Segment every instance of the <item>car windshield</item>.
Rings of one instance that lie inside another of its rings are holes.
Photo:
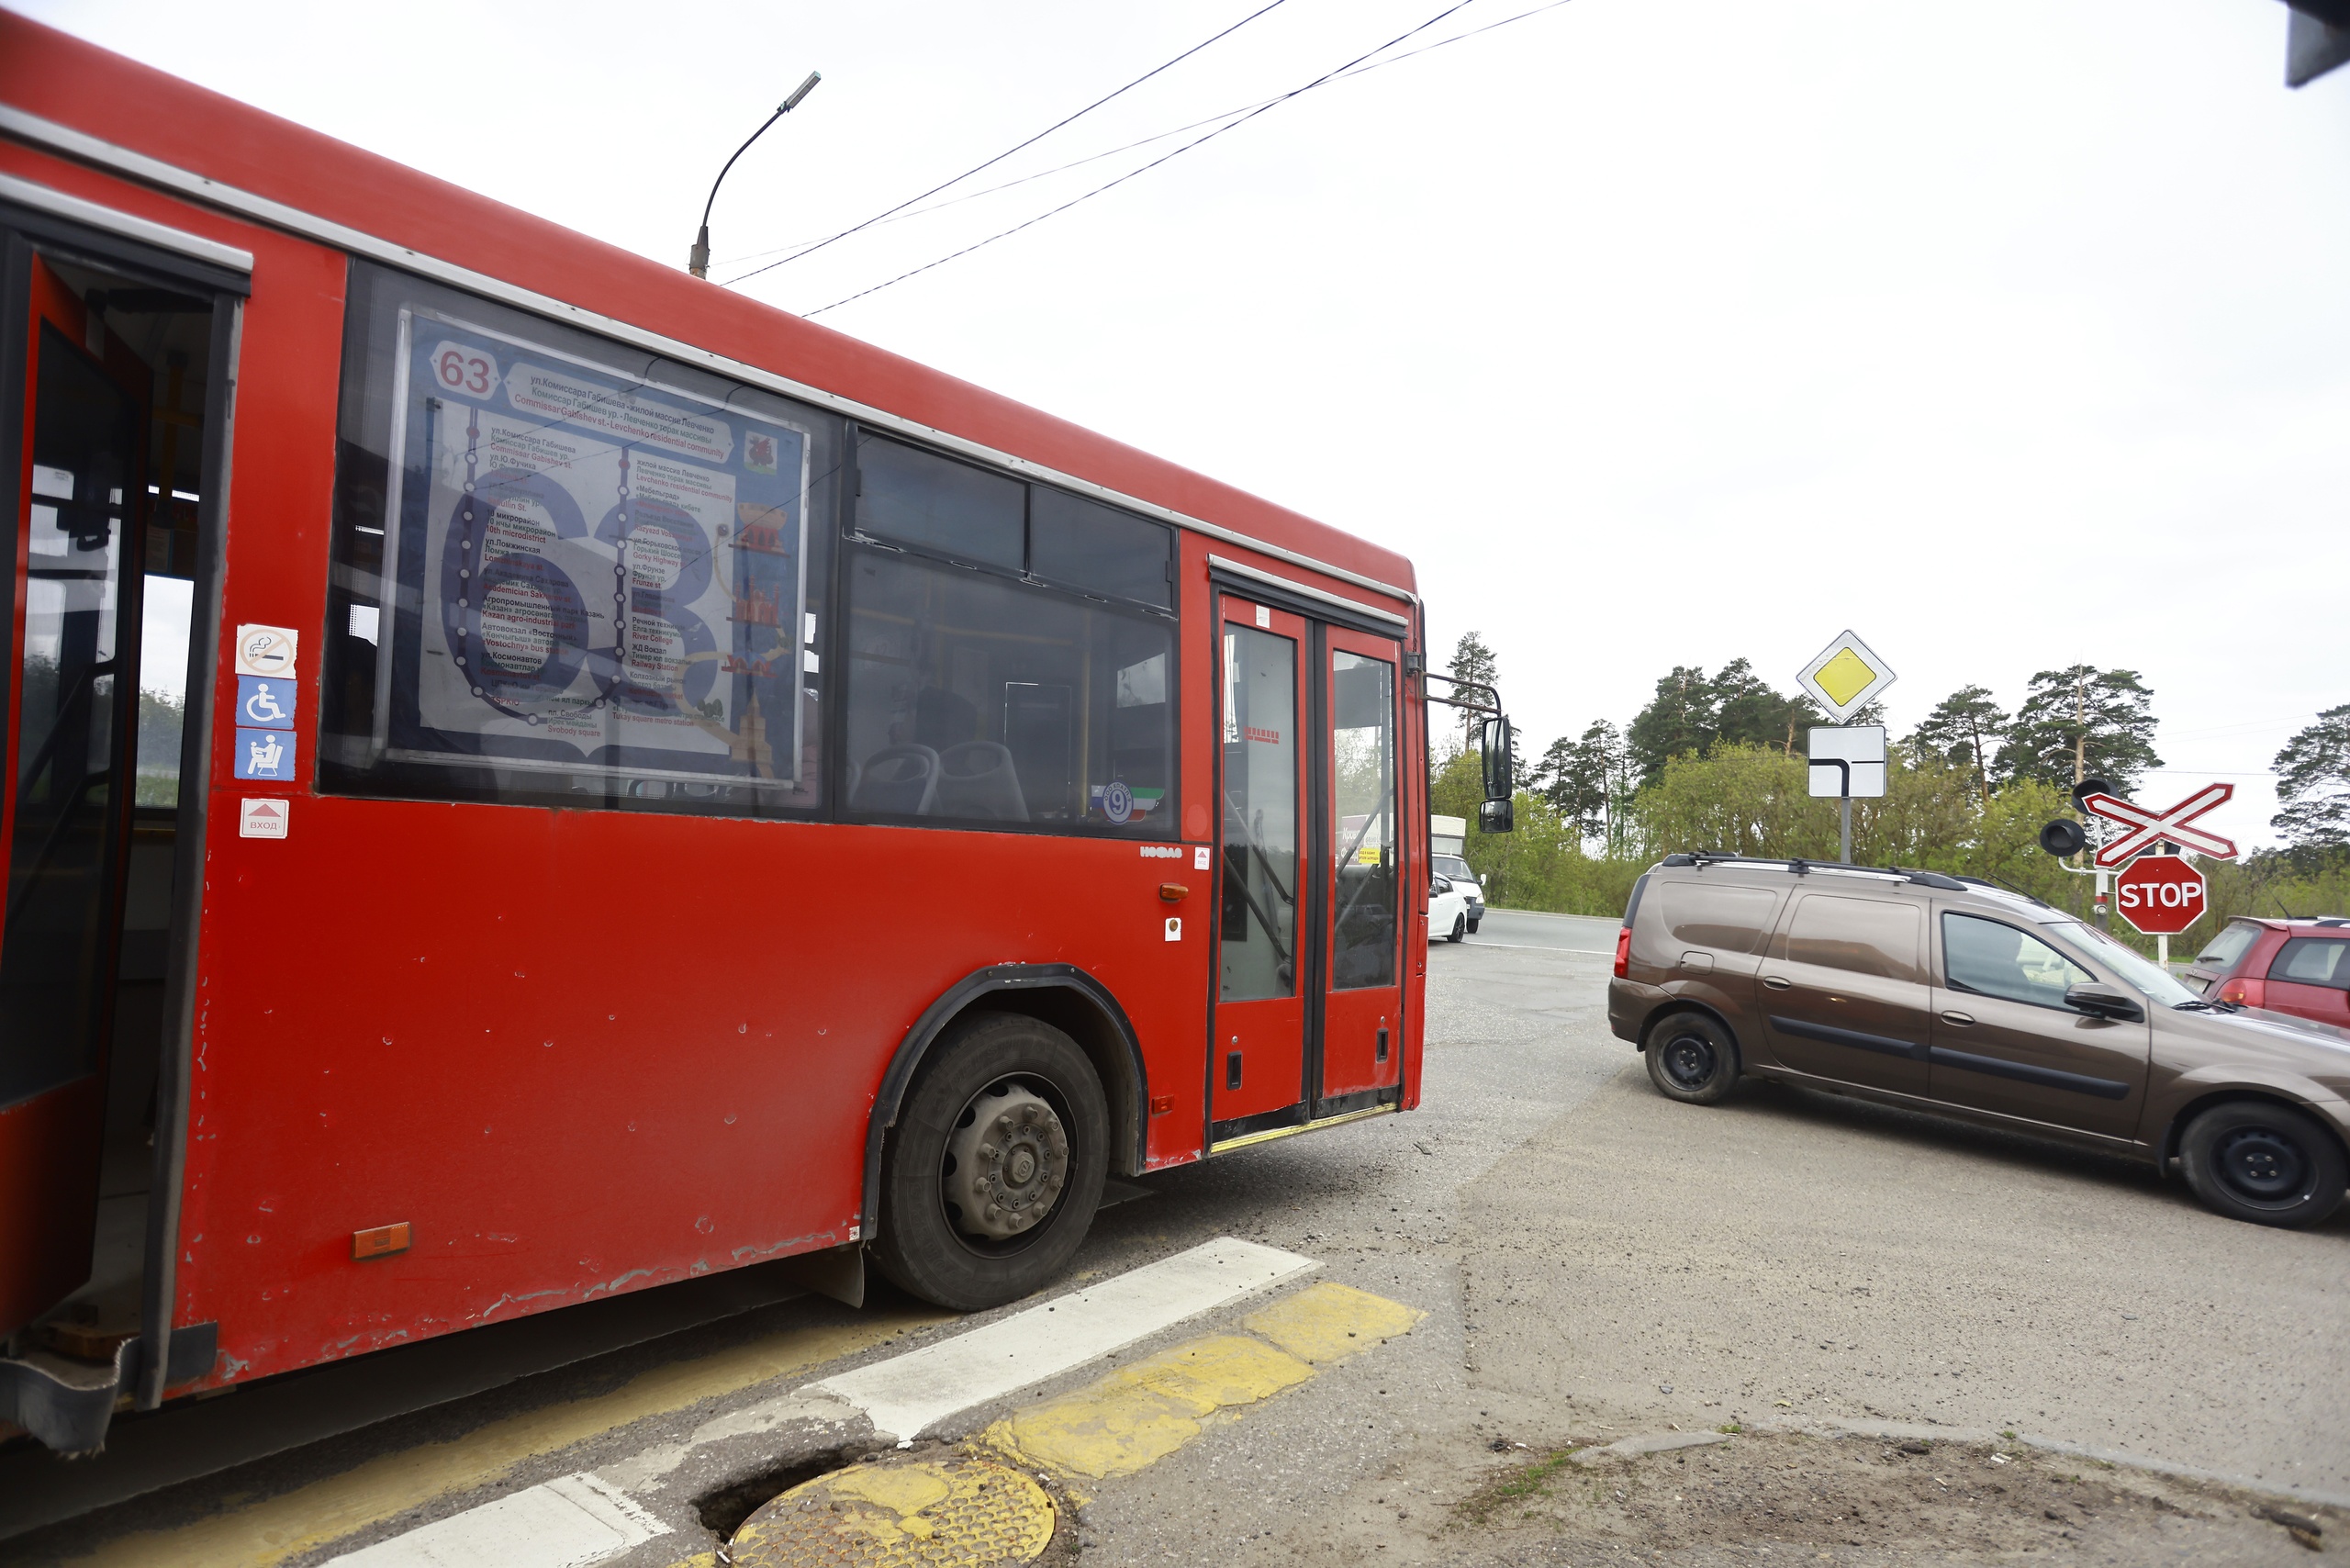
[[[1432,863],[1436,871],[1448,878],[1474,880],[1473,873],[1463,858],[1449,856],[1433,857]]]
[[[2107,935],[2076,920],[2045,923],[2042,930],[2070,943],[2078,950],[2102,961],[2156,1005],[2175,1007],[2199,999],[2195,993],[2158,965]]]

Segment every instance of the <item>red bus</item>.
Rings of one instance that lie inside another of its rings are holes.
[[[95,1447],[111,1412],[618,1293],[794,1256],[826,1290],[856,1299],[867,1259],[917,1295],[964,1310],[1008,1301],[1051,1280],[1082,1240],[1104,1182],[1417,1103],[1427,867],[1424,624],[1410,563],[1393,553],[931,370],[352,149],[16,17],[0,16],[0,440],[15,445],[0,958],[0,1417],[65,1450]]]

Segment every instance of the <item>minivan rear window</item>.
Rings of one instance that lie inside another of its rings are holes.
[[[1770,927],[1782,895],[1774,890],[1695,881],[1672,881],[1660,886],[1662,917],[1674,940],[1688,946],[1743,955],[1755,953]]]
[[[2197,967],[2216,971],[2224,971],[2238,962],[2263,929],[2253,922],[2236,921],[2224,927],[2197,957],[2195,962]]]

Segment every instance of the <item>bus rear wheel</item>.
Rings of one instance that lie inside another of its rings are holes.
[[[959,1020],[934,1047],[909,1092],[884,1155],[879,1232],[870,1254],[884,1274],[912,1294],[957,1311],[980,1311],[1032,1294],[1060,1274],[1084,1238],[1099,1202],[1106,1169],[1109,1116],[1101,1083],[1081,1049],[1062,1031],[1024,1015],[978,1013]]]

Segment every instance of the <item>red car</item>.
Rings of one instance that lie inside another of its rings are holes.
[[[2221,929],[2193,960],[2181,978],[2212,1000],[2264,1008],[2350,1028],[2350,921],[2338,917],[2300,920],[2237,917]]]

